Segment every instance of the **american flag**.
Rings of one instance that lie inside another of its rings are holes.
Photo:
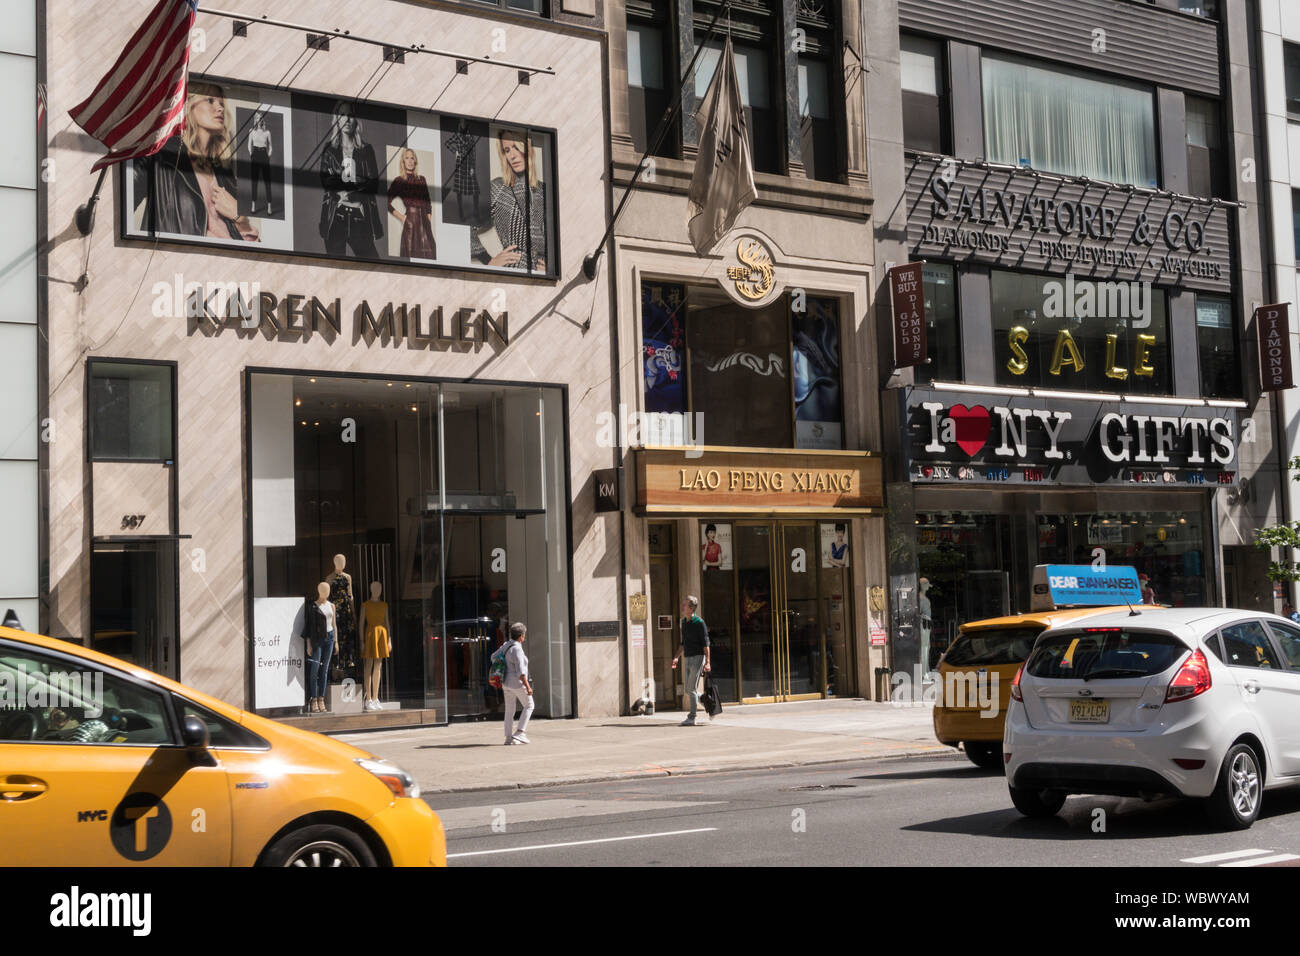
[[[110,151],[95,163],[92,171],[123,160],[153,155],[183,125],[190,51],[189,42],[199,0],[159,0],[90,97],[69,112],[74,121]]]

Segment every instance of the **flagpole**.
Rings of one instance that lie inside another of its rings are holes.
[[[627,202],[648,157],[659,148],[671,125],[671,121],[681,105],[686,83],[693,78],[694,67],[708,40],[712,37],[715,26],[724,11],[729,12],[730,0],[724,0],[709,25],[705,35],[688,66],[672,104],[661,120],[652,143],[648,144],[637,165],[629,182],[625,188],[611,219],[594,252],[584,257],[583,272],[588,281],[595,279],[598,262],[613,230]]]

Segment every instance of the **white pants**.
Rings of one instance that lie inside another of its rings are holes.
[[[505,738],[510,741],[516,733],[524,733],[534,707],[533,697],[522,688],[503,687],[504,699]],[[516,729],[513,722],[517,706],[521,707],[522,711]]]

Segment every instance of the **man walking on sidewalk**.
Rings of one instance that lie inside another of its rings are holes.
[[[502,682],[504,698],[505,730],[505,745],[530,744],[525,730],[534,708],[533,692],[528,675],[528,660],[523,649],[523,643],[526,637],[526,626],[522,623],[513,623],[511,627],[505,657],[507,670]],[[516,729],[514,720],[517,704],[522,710]]]
[[[690,698],[690,711],[682,726],[695,726],[700,696],[699,684],[702,673],[711,671],[709,638],[706,624],[697,613],[699,602],[697,596],[689,595],[682,604],[681,643],[678,654],[672,659],[672,667],[676,668],[680,657],[685,656],[684,682]]]

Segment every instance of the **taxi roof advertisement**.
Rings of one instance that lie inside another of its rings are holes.
[[[1087,565],[1047,565],[1036,568],[1034,585],[1035,598],[1039,596],[1040,585],[1045,585],[1054,606],[1104,606],[1142,603],[1141,589],[1136,569],[1130,566],[1097,568]]]

